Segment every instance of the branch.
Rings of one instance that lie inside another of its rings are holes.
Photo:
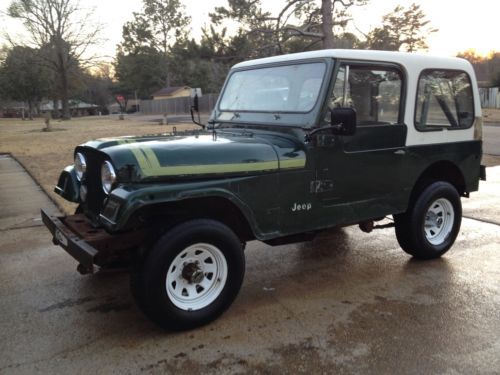
[[[303,51],[307,51],[310,48],[316,44],[321,42],[322,40],[320,39],[315,40],[313,41],[304,48]]]
[[[280,23],[282,17],[289,8],[293,5],[303,0],[292,0],[282,9],[277,18],[277,21],[276,28],[278,31]]]
[[[351,23],[353,24],[355,29],[366,38],[368,38],[368,35],[370,34],[365,33],[359,29],[354,21]]]
[[[270,34],[274,34],[276,32],[273,30],[261,28],[255,28],[257,29],[253,29],[247,32],[247,35],[250,35],[256,33]]]
[[[286,31],[290,31],[294,32],[293,35],[299,35],[309,37],[318,38],[322,38],[325,36],[321,33],[311,32],[309,32],[302,30],[299,28],[291,26],[287,26],[283,29]]]
[[[346,3],[346,2],[343,1],[345,0],[333,0],[333,3],[339,2],[340,3],[346,8],[347,8],[353,5],[356,2],[353,0],[351,0]]]

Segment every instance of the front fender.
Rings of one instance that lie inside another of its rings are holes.
[[[213,182],[213,186],[207,186],[205,182],[203,187],[199,187],[199,183],[192,183],[169,185],[160,185],[142,186],[142,188],[123,187],[119,187],[112,192],[107,202],[101,215],[101,222],[106,226],[108,230],[113,232],[127,229],[129,223],[139,211],[157,205],[179,202],[200,198],[208,198],[212,197],[225,199],[232,203],[242,214],[250,226],[254,234],[258,238],[263,238],[267,236],[260,230],[253,210],[226,186],[220,186],[220,182]],[[232,183],[226,181],[224,185]]]
[[[73,165],[66,167],[61,173],[59,177],[58,182],[54,190],[55,194],[56,193],[65,199],[71,202],[80,203],[80,184],[77,178],[76,173]]]

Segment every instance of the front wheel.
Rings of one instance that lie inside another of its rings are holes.
[[[425,188],[421,192],[405,213],[394,216],[395,222],[396,235],[399,243],[404,251],[419,259],[431,259],[440,257],[451,248],[458,234],[461,224],[462,210],[460,197],[454,186],[446,182],[439,181],[430,184]]]
[[[245,265],[245,260],[240,240],[228,227],[217,221],[201,219],[188,221],[173,228],[158,240],[142,263],[132,275],[131,283],[133,293],[140,307],[151,320],[163,327],[172,330],[181,330],[193,328],[207,323],[215,319],[226,310],[236,297],[243,280]]]

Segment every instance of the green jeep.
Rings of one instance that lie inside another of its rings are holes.
[[[394,226],[397,239],[405,252],[418,259],[430,259],[442,256],[455,242],[461,223],[461,198],[478,189],[479,179],[485,179],[485,168],[480,165],[482,150],[482,120],[477,85],[471,65],[466,60],[390,52],[344,50],[322,50],[243,62],[232,67],[208,124],[193,133],[94,140],[75,148],[75,164],[62,171],[55,191],[64,198],[80,205],[74,215],[59,218],[42,211],[43,221],[54,236],[54,240],[79,262],[78,271],[91,274],[95,268],[127,263],[131,268],[131,292],[146,315],[162,327],[177,330],[192,328],[212,321],[230,306],[241,286],[245,270],[244,243],[255,239],[274,245],[310,240],[324,229],[357,224],[367,233],[375,227]],[[392,214],[393,223],[376,226],[375,222],[383,219]]]

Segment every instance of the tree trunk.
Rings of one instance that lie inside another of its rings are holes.
[[[69,101],[69,93],[68,70],[68,65],[65,58],[69,58],[65,52],[65,47],[64,42],[61,37],[56,41],[57,57],[57,68],[60,80],[60,93],[62,108],[62,113],[61,115],[62,119],[67,120],[71,118],[70,114]]]
[[[68,120],[71,118],[69,104],[69,97],[68,90],[69,92],[68,77],[67,71],[64,67],[61,72],[61,93],[62,113],[62,117],[64,120]]]
[[[33,120],[33,104],[31,100],[28,100],[29,119],[32,120]]]
[[[165,53],[164,58],[164,67],[165,83],[165,87],[170,87],[171,83],[171,79],[169,65],[168,56],[167,58],[167,53]]]
[[[162,45],[164,61],[163,62],[164,75],[165,79],[165,87],[170,87],[170,71],[169,66],[168,45],[168,31],[164,27],[162,31]]]
[[[55,118],[59,118],[59,100],[57,99],[53,99],[53,105],[52,118],[57,119]]]
[[[331,0],[322,0],[321,12],[322,16],[323,49],[329,49],[334,48],[333,20],[332,12],[333,12]]]

